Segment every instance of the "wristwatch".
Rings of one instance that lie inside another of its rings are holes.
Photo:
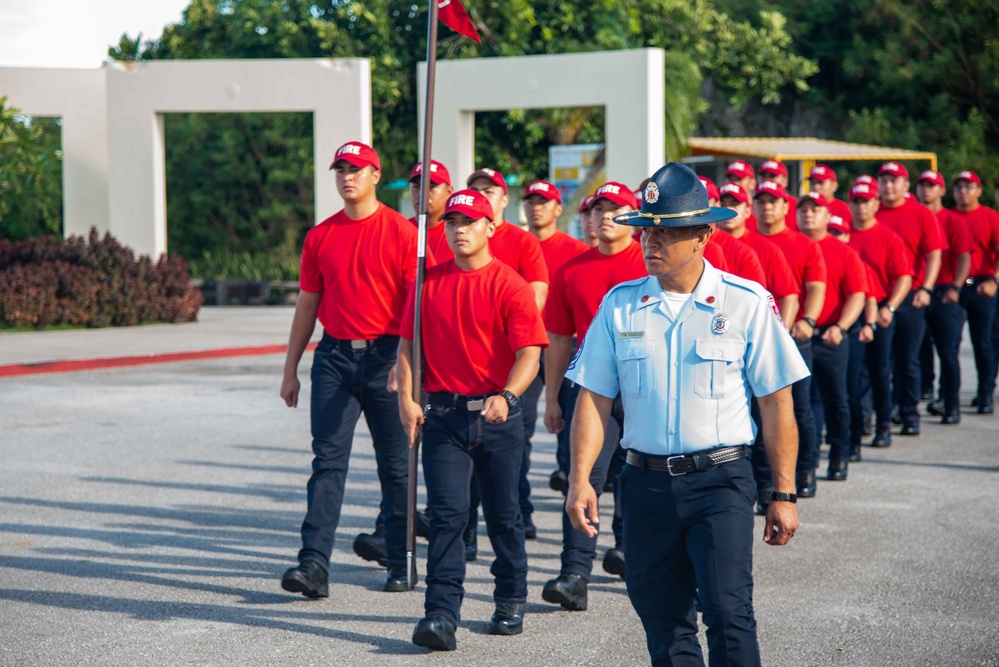
[[[770,499],[772,501],[778,501],[796,503],[797,499],[797,495],[794,493],[782,493],[774,491],[775,492],[771,492]]]
[[[896,311],[896,307],[886,303],[883,307],[887,308],[888,309],[890,313],[894,314]]]
[[[876,322],[865,322],[863,326],[871,327],[872,331],[876,331],[878,327]]]
[[[816,320],[812,318],[808,317],[803,317],[802,320],[803,321],[809,325],[814,330],[817,326]]]
[[[519,398],[512,392],[508,390],[504,390],[499,393],[505,399],[508,406],[509,410],[515,410],[519,405]]]

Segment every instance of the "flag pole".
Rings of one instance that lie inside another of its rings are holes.
[[[420,207],[418,218],[417,274],[415,284],[414,321],[412,365],[412,383],[413,399],[418,405],[422,405],[422,301],[426,267],[426,255],[428,220],[428,205],[431,169],[431,156],[438,27],[438,0],[429,0],[428,22],[426,90],[423,141],[421,154]],[[413,445],[409,451],[406,552],[408,585],[410,590],[414,589],[417,581],[415,552],[416,532],[418,459],[421,435],[418,429]]]

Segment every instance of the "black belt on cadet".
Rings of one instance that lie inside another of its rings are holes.
[[[326,334],[331,340],[334,347],[344,351],[349,350],[353,351],[368,350],[384,343],[389,343],[393,338],[397,343],[399,336],[383,335],[371,340],[346,340],[333,337]]]
[[[633,450],[628,450],[626,459],[627,463],[633,466],[659,472],[667,472],[672,476],[684,475],[696,471],[702,471],[714,466],[748,457],[751,449],[745,445],[740,445],[704,450],[693,454],[670,456],[656,456],[644,454]]]
[[[968,277],[965,281],[965,285],[972,286],[976,284],[989,281],[996,282],[995,276],[991,275],[981,275],[983,276]]]
[[[430,392],[428,395],[428,402],[438,406],[458,409],[472,412],[481,411],[487,398],[497,394],[489,394],[473,396],[463,395],[446,392]]]

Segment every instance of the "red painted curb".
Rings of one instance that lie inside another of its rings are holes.
[[[172,353],[73,360],[65,360],[0,366],[0,378],[49,373],[57,373],[177,362],[197,360],[284,353],[288,349],[286,344],[261,346],[230,348]],[[309,351],[315,349],[315,344],[311,343],[306,347]]]

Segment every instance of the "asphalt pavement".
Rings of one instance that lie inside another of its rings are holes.
[[[479,559],[469,565],[457,652],[432,654],[410,643],[413,626],[423,613],[423,584],[410,593],[381,593],[385,571],[356,557],[350,547],[355,534],[372,529],[380,496],[371,444],[363,419],[358,425],[338,540],[334,549],[330,599],[312,601],[280,590],[280,575],[295,562],[311,458],[308,419],[308,353],[300,370],[303,408],[288,410],[278,396],[283,355],[273,354],[0,379],[0,666],[287,665],[648,665],[642,629],[619,579],[596,569],[587,612],[568,612],[541,600],[541,587],[559,568],[561,495],[547,489],[547,478],[554,465],[554,437],[538,427],[531,474],[539,538],[528,542],[529,594],[524,635],[498,638],[484,633],[492,610],[491,549],[481,529]],[[820,481],[817,497],[800,501],[801,528],[789,546],[775,549],[758,541],[755,553],[755,604],[764,664],[784,666],[999,665],[999,416],[976,416],[968,406],[976,376],[965,337],[963,422],[947,427],[926,416],[920,438],[897,438],[889,449],[863,448],[864,462],[851,465],[848,482]],[[0,365],[285,343],[292,309],[278,308],[205,308],[199,323],[106,330],[0,334]],[[418,544],[421,573],[426,541]],[[612,543],[602,535],[600,553]]]

